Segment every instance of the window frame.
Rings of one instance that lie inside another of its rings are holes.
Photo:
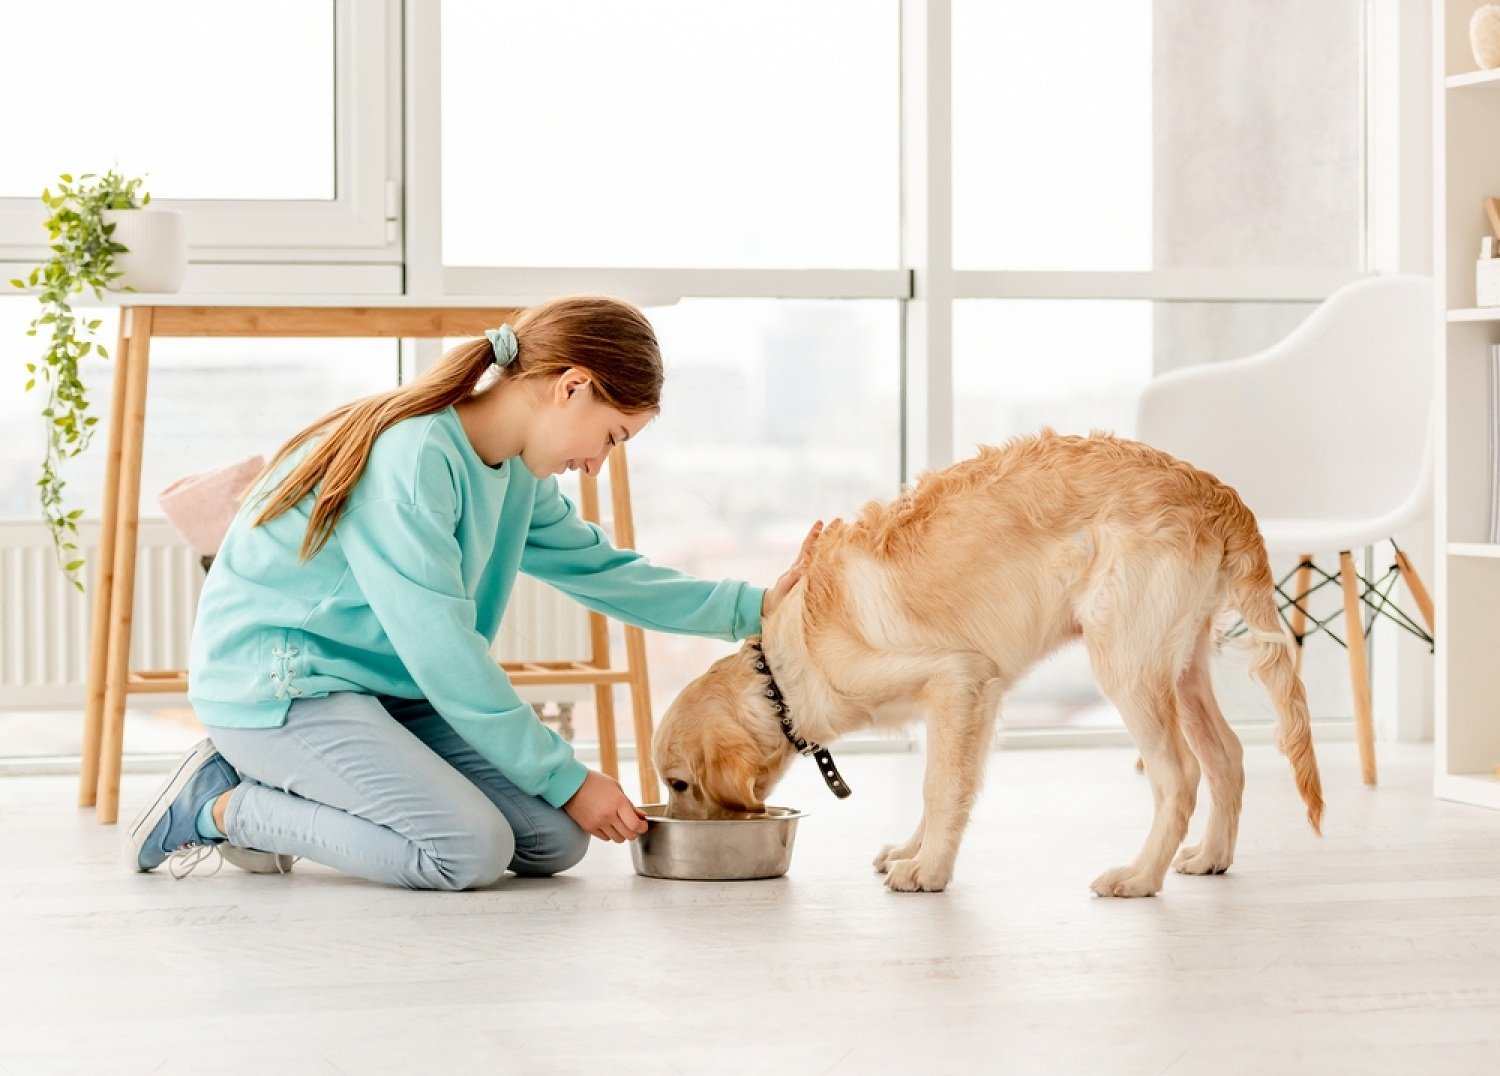
[[[274,292],[325,294],[333,291],[400,294],[403,253],[399,191],[402,130],[400,87],[402,0],[334,0],[335,196],[330,200],[278,200],[154,199],[152,205],[183,212],[187,218],[190,266],[183,291],[209,294]],[[46,211],[37,198],[0,198],[0,265],[11,278],[47,256],[46,239],[38,239]],[[277,269],[283,265],[295,269],[291,279]]]

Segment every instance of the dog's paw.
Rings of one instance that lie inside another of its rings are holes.
[[[1203,845],[1183,847],[1174,861],[1174,868],[1178,873],[1195,875],[1224,874],[1232,863],[1232,854],[1220,850],[1208,849]]]
[[[1154,896],[1160,889],[1161,879],[1148,877],[1131,867],[1120,867],[1105,872],[1091,883],[1091,888],[1094,893],[1102,897],[1145,897]]]
[[[888,872],[892,865],[898,861],[910,859],[915,856],[920,846],[909,843],[901,845],[884,845],[873,861],[873,865],[877,873],[884,874]]]
[[[951,879],[951,868],[934,868],[915,858],[890,860],[887,864],[886,886],[893,891],[906,892],[942,892]]]

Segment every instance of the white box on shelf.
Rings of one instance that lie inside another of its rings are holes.
[[[1476,306],[1481,307],[1500,306],[1500,257],[1476,260]]]

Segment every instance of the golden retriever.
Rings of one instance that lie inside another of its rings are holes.
[[[670,817],[727,817],[763,811],[767,793],[797,755],[772,706],[779,688],[795,736],[825,745],[854,730],[897,725],[924,714],[928,733],[923,817],[909,841],[882,849],[874,863],[894,891],[942,891],[951,880],[958,847],[977,794],[1002,695],[1030,666],[1068,640],[1081,636],[1101,690],[1118,708],[1140,753],[1154,794],[1155,814],[1146,842],[1134,860],[1095,878],[1091,889],[1103,897],[1157,894],[1172,859],[1182,874],[1222,874],[1233,861],[1244,782],[1242,748],[1214,700],[1208,666],[1220,614],[1236,610],[1247,626],[1254,671],[1275,704],[1279,747],[1288,757],[1315,833],[1323,807],[1304,691],[1294,669],[1290,638],[1280,626],[1265,549],[1253,515],[1234,491],[1210,475],[1145,445],[1105,435],[1063,436],[1047,430],[926,476],[893,503],[870,502],[853,522],[831,524],[811,548],[802,579],[763,626],[763,633],[689,684],[668,710],[654,738],[654,761],[670,790]],[[1180,851],[1196,801],[1201,765],[1212,804],[1202,841]]]

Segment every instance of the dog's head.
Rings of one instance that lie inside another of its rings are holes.
[[[789,750],[765,691],[768,680],[754,669],[755,651],[748,645],[715,663],[706,672],[686,686],[667,711],[654,735],[653,760],[669,791],[667,817],[700,819],[731,818],[764,813],[766,794],[795,755]]]

